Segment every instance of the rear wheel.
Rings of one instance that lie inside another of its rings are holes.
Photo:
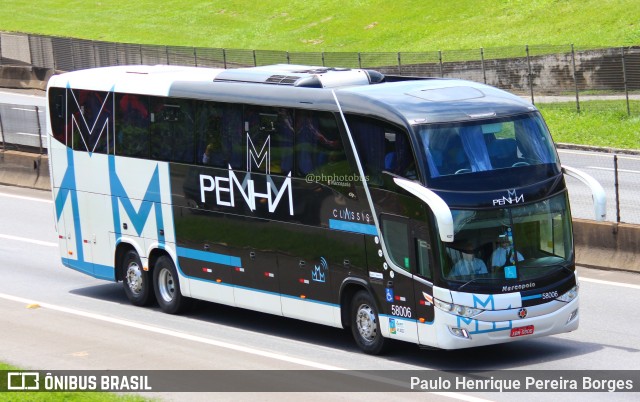
[[[351,305],[351,330],[356,343],[365,353],[374,355],[383,353],[387,346],[388,340],[381,335],[378,310],[372,297],[367,291],[361,290],[354,295]]]
[[[177,271],[171,258],[165,255],[158,258],[153,270],[154,286],[157,302],[163,311],[170,314],[178,314],[189,308],[191,304],[191,299],[185,297],[181,294]]]
[[[143,269],[141,261],[139,256],[135,250],[128,250],[124,257],[121,265],[124,291],[127,297],[132,304],[138,306],[147,306],[153,299],[153,286],[151,280],[151,274]]]

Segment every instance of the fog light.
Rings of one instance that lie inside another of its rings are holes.
[[[449,327],[450,332],[455,336],[458,337],[467,339],[471,339],[470,338],[469,334],[466,329],[461,328]]]
[[[578,309],[577,309],[572,312],[571,313],[568,319],[565,324],[567,324],[576,318],[578,313]]]

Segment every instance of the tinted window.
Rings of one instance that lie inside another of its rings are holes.
[[[340,176],[350,174],[352,171],[346,158],[337,123],[333,114],[326,112],[320,112],[304,110],[297,110],[295,116],[296,146],[296,167],[298,176],[303,177],[313,174],[319,177],[326,176]],[[320,178],[313,181],[325,181]]]
[[[62,88],[49,88],[49,112],[52,134],[54,138],[64,144],[67,143],[65,127],[66,128],[65,120],[66,114],[66,90]]]
[[[370,185],[377,186],[383,186],[383,175],[384,171],[403,177],[413,179],[417,178],[416,164],[406,132],[399,128],[375,119],[352,116],[348,118],[348,124],[354,139],[360,160],[366,176],[368,176]]]
[[[381,217],[382,232],[384,237],[384,241],[387,249],[393,262],[399,267],[409,271],[411,266],[409,234],[407,222],[396,218],[386,217]]]
[[[151,103],[152,112],[150,118],[151,122],[150,139],[150,155],[152,159],[158,160],[191,163],[195,161],[194,122],[191,101],[186,100],[163,98],[152,98]]]
[[[126,156],[145,158],[149,158],[150,153],[149,144],[149,129],[150,119],[149,96],[126,94],[118,94],[116,97],[116,108],[118,117],[116,123],[116,154]]]
[[[112,132],[113,118],[113,93],[106,92],[83,90],[69,90],[67,101],[68,114],[67,117],[69,119],[67,123],[70,129],[71,139],[71,143],[74,150],[101,153],[109,153],[113,146],[113,136]]]
[[[289,109],[252,106],[245,106],[244,114],[245,118],[247,170],[250,171],[271,174],[287,174],[292,171],[293,163],[293,114]]]
[[[196,127],[197,135],[197,163],[226,169],[230,164],[233,169],[244,169],[243,133],[242,110],[242,105],[209,102],[197,102],[197,109]]]

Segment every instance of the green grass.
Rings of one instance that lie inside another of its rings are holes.
[[[205,1],[189,0],[112,0],[108,1],[46,0],[16,3],[15,0],[0,0],[0,30],[25,32],[119,42],[223,48],[300,51],[359,51],[363,52],[402,51],[420,51],[487,48],[533,44],[556,45],[574,43],[580,47],[617,46],[640,44],[640,2],[636,0],[467,0],[445,1],[317,0],[312,2],[299,0],[249,2],[238,0]]]
[[[137,402],[152,401],[148,399],[138,396],[121,394],[116,394],[101,392],[28,392],[8,391],[6,392],[0,392],[0,401],[7,402],[21,402],[25,401],[36,402],[51,402],[55,401],[76,402]],[[5,370],[12,371],[21,369],[5,363],[0,362],[0,372]],[[0,384],[4,384],[6,379],[0,379]]]
[[[640,101],[631,101],[631,117],[627,113],[625,101],[580,101],[581,113],[577,112],[575,102],[544,104],[537,105],[546,120],[555,142],[627,149],[633,149],[640,150]]]

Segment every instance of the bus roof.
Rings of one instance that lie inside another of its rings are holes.
[[[262,104],[285,107],[301,107],[337,111],[333,95],[334,91],[344,112],[383,117],[399,124],[410,124],[455,122],[517,114],[537,110],[533,105],[517,96],[496,88],[475,82],[455,79],[434,78],[418,79],[406,77],[385,77],[376,71],[357,69],[346,69],[282,64],[278,65],[233,69],[223,69],[164,65],[150,66],[118,66],[84,70],[53,76],[49,82],[50,86],[198,99],[227,102]]]

